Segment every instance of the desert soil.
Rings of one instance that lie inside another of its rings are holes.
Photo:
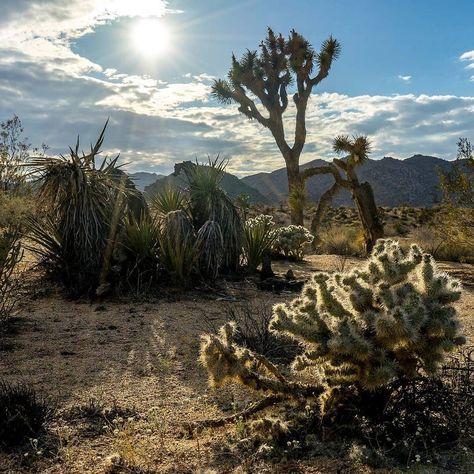
[[[285,293],[278,295],[258,291],[252,283],[228,283],[224,296],[210,292],[188,294],[173,302],[169,296],[153,301],[89,302],[68,301],[56,291],[31,297],[25,301],[19,318],[15,322],[16,334],[7,335],[0,348],[0,377],[10,382],[20,381],[32,384],[40,395],[54,401],[63,417],[53,427],[59,441],[59,451],[56,456],[39,458],[35,463],[43,473],[103,473],[110,461],[109,457],[116,454],[145,470],[129,472],[197,472],[216,473],[237,472],[300,473],[373,472],[368,468],[352,468],[343,461],[324,457],[282,465],[257,464],[247,471],[254,459],[241,457],[226,448],[226,436],[237,428],[230,426],[216,430],[206,430],[191,439],[183,429],[183,423],[217,417],[247,403],[252,396],[238,387],[231,386],[216,390],[208,388],[205,370],[197,364],[200,334],[226,320],[226,307],[243,301],[264,303],[270,306],[279,301],[292,299],[295,294]],[[470,342],[474,342],[474,320],[472,316],[474,304],[473,268],[466,264],[441,264],[442,269],[453,274],[465,283],[463,295],[457,307]],[[334,270],[359,264],[359,260],[332,256],[309,256],[304,263],[276,262],[274,268],[283,275],[291,266],[297,277],[304,277],[314,270]],[[124,413],[123,420],[107,420],[92,428],[80,417],[65,416],[73,407],[86,406],[94,399],[105,406],[116,406]],[[26,462],[23,468],[16,460],[0,455],[0,472],[30,472]]]

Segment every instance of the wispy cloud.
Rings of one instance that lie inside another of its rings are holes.
[[[411,81],[412,77],[411,75],[398,75],[398,78],[402,81],[407,83]]]
[[[465,62],[469,62],[469,63],[466,67],[466,69],[474,69],[474,50],[470,51],[468,51],[462,54],[459,59]],[[474,81],[474,76],[473,74],[470,78],[471,81]]]

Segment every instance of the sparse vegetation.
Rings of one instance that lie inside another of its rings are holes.
[[[23,252],[20,241],[20,232],[16,229],[11,227],[0,231],[0,331],[5,328],[5,324],[16,308],[20,300],[20,294],[21,282],[18,273],[18,268],[23,256]]]

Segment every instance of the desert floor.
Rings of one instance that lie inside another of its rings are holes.
[[[354,468],[342,460],[321,456],[311,461],[291,462],[279,465],[255,464],[251,457],[242,458],[227,448],[226,437],[235,427],[229,426],[215,430],[205,430],[191,439],[183,428],[183,423],[218,416],[244,404],[250,400],[251,395],[240,388],[231,386],[217,390],[208,388],[205,370],[197,364],[200,334],[225,321],[226,306],[255,301],[269,305],[294,298],[292,293],[275,294],[258,291],[252,282],[228,282],[224,292],[196,291],[183,295],[170,295],[154,300],[136,302],[131,300],[102,302],[68,301],[55,290],[35,291],[24,302],[20,316],[14,323],[15,333],[5,337],[0,348],[0,377],[10,382],[25,381],[33,385],[39,394],[57,403],[60,415],[53,427],[58,439],[59,452],[51,457],[43,456],[35,459],[36,470],[47,473],[103,473],[115,452],[143,469],[129,472],[193,472],[220,473],[231,472],[290,473],[376,472],[364,467]],[[457,305],[469,343],[474,342],[474,271],[470,264],[439,264],[442,268],[462,280],[465,286],[461,301]],[[333,270],[358,264],[357,259],[318,255],[308,256],[305,262],[297,264],[284,261],[274,263],[274,269],[283,274],[291,267],[300,278],[315,270]],[[96,405],[115,408],[114,421],[111,417],[88,419],[77,407],[89,407],[93,412]],[[28,461],[22,466],[12,459],[0,456],[0,472],[30,472]]]

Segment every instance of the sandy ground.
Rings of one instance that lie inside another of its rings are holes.
[[[349,468],[343,461],[321,457],[311,461],[278,466],[257,465],[250,471],[245,470],[253,461],[225,450],[225,435],[235,427],[204,431],[197,438],[189,439],[182,429],[183,423],[218,416],[236,406],[243,406],[251,396],[237,386],[214,390],[208,388],[205,370],[196,363],[200,336],[211,324],[218,325],[225,320],[225,307],[242,301],[263,301],[270,306],[276,302],[293,298],[294,294],[275,295],[255,290],[252,284],[228,283],[226,299],[209,292],[204,299],[187,295],[179,301],[160,300],[144,302],[72,302],[55,293],[25,301],[19,320],[15,324],[18,333],[6,336],[0,356],[0,377],[10,381],[26,381],[34,386],[40,394],[56,402],[61,413],[67,413],[69,408],[90,404],[92,399],[108,406],[117,406],[125,413],[124,420],[114,424],[110,419],[92,435],[81,420],[60,420],[55,427],[59,440],[60,449],[56,457],[38,460],[39,470],[46,473],[103,473],[110,455],[118,452],[123,458],[150,470],[140,472],[212,472],[219,473],[232,472],[239,465],[242,472],[291,472],[300,473],[372,472],[368,469]],[[473,273],[470,265],[446,264],[441,267],[465,281],[464,294],[457,306],[470,342],[474,342],[474,289],[471,285]],[[358,264],[358,260],[331,256],[310,256],[305,263],[275,262],[275,270],[285,273],[290,266],[299,278],[315,270],[333,270]],[[12,464],[0,455],[0,472],[30,472],[26,469]]]

